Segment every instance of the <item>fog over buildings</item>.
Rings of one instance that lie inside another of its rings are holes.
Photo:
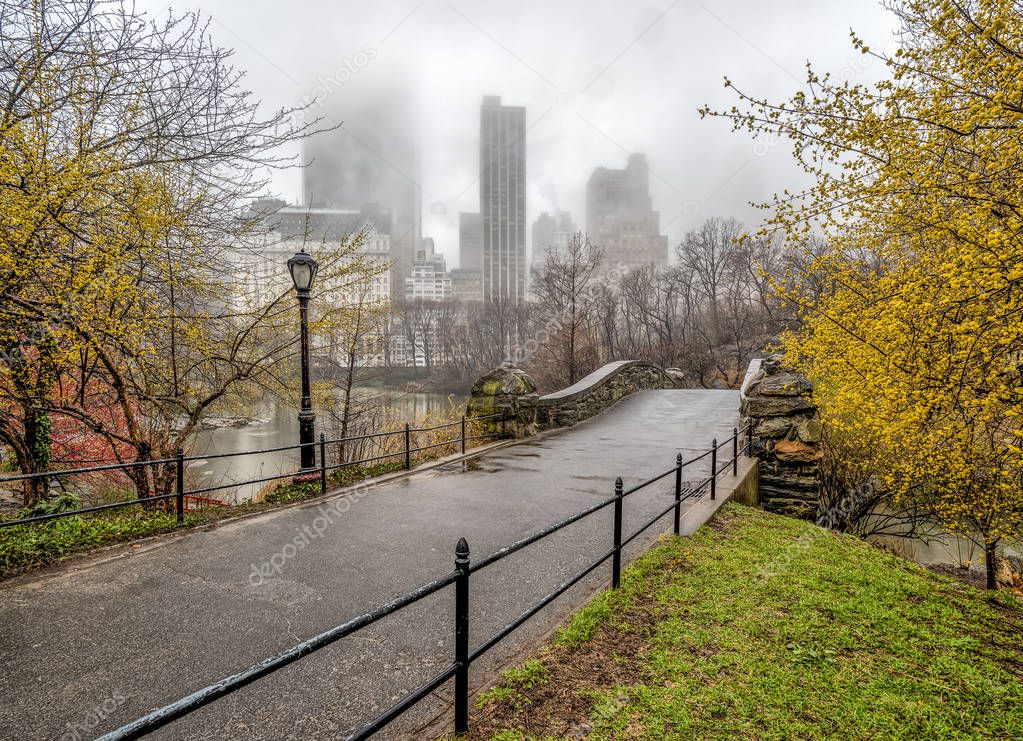
[[[488,0],[456,3],[416,0],[372,4],[310,0],[287,7],[266,1],[188,0],[173,5],[175,10],[197,9],[212,17],[210,30],[216,43],[236,49],[235,63],[247,72],[245,83],[269,110],[314,101],[307,115],[339,130],[316,136],[292,153],[314,163],[308,170],[280,170],[271,174],[275,195],[293,204],[310,203],[355,209],[373,203],[393,212],[392,239],[411,269],[417,236],[431,237],[451,268],[459,265],[459,213],[480,213],[480,105],[485,95],[500,96],[504,105],[526,108],[526,232],[542,212],[568,211],[579,225],[586,224],[586,186],[595,168],[621,169],[632,154],[643,153],[648,165],[651,204],[671,250],[685,232],[711,216],[735,217],[752,224],[763,215],[747,205],[804,182],[792,165],[788,145],[732,133],[724,120],[699,120],[698,106],[731,107],[736,96],[721,83],[726,75],[742,90],[778,100],[799,88],[808,58],[821,70],[852,81],[867,81],[883,76],[876,62],[851,50],[850,27],[876,48],[890,48],[896,21],[874,0],[823,0],[812,5],[794,1],[755,3],[749,0],[636,2],[629,0],[569,0],[510,4]],[[167,13],[164,2],[145,0],[142,5],[153,13]]]

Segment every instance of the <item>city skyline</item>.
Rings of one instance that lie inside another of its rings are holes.
[[[185,0],[175,11],[195,7],[212,16],[211,35],[236,49],[236,63],[249,72],[245,83],[271,109],[315,100],[308,117],[325,116],[324,125],[355,125],[361,100],[384,88],[401,104],[392,115],[410,117],[421,152],[418,175],[386,158],[420,187],[424,234],[432,235],[451,266],[456,264],[458,213],[477,211],[477,116],[480,97],[491,92],[527,109],[528,143],[527,224],[544,211],[568,210],[582,219],[587,178],[596,165],[618,166],[629,152],[645,152],[651,168],[651,197],[672,247],[708,216],[735,217],[754,227],[763,214],[747,206],[804,181],[791,165],[789,147],[777,141],[739,139],[721,122],[701,121],[696,111],[702,104],[731,106],[731,92],[721,83],[726,75],[740,87],[777,99],[799,88],[807,58],[821,71],[858,83],[884,75],[884,67],[852,50],[847,32],[853,27],[874,49],[892,48],[895,26],[890,15],[873,0],[823,0],[810,15],[794,2],[757,6],[735,0],[707,5],[665,2],[639,4],[601,0],[516,8],[493,2],[443,3],[399,2],[366,13],[353,3],[310,5],[300,14],[281,14],[277,5],[261,0],[240,7],[223,0]],[[298,202],[303,174],[297,169],[273,171],[273,191],[290,202]],[[165,13],[166,3],[141,0],[154,13]],[[301,155],[297,147],[283,153]]]

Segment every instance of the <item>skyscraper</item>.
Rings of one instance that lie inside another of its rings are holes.
[[[481,268],[482,254],[482,231],[480,213],[459,212],[459,269],[478,272]]]
[[[484,301],[492,301],[500,299],[524,300],[526,288],[525,116],[525,107],[501,106],[500,96],[485,96],[481,108],[480,145],[480,213],[482,233],[482,280]]]
[[[594,170],[587,184],[587,235],[591,243],[603,250],[605,270],[625,270],[648,265],[662,267],[667,265],[668,257],[667,237],[660,234],[659,213],[653,210],[649,189],[649,172],[644,154],[631,154],[625,169],[618,170],[601,167]]]
[[[546,261],[549,249],[558,254],[564,255],[573,236],[578,230],[568,211],[557,211],[552,214],[543,211],[532,225],[532,250],[531,269],[534,273],[542,269]]]
[[[359,209],[374,204],[392,220],[385,230],[391,235],[392,262],[391,280],[395,299],[401,295],[405,278],[410,275],[421,230],[421,197],[418,149],[411,99],[402,85],[389,86],[378,84],[371,89],[346,87],[336,95],[330,97],[324,110],[329,124],[341,122],[339,128],[319,133],[303,141],[303,159],[307,166],[302,169],[303,204],[314,208]]]

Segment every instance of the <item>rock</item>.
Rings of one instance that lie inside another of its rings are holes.
[[[793,427],[793,423],[791,419],[786,417],[771,417],[756,422],[753,429],[754,436],[759,438],[770,439],[784,438],[788,436]]]
[[[1023,574],[1023,556],[1012,555],[1008,555],[1004,557],[1009,563],[1013,570],[1019,574]]]
[[[666,368],[665,372],[675,383],[678,388],[686,388],[688,385],[688,379],[683,371],[678,368]]]
[[[796,434],[799,440],[805,443],[819,443],[822,438],[822,427],[819,417],[815,416],[801,420],[796,422],[795,427]]]
[[[754,388],[753,393],[742,403],[742,415],[753,417],[776,417],[808,412],[815,410],[814,404],[809,398],[797,396],[792,397],[776,396],[759,396]]]
[[[823,450],[817,446],[807,444],[798,440],[779,440],[774,446],[771,452],[781,461],[786,462],[808,463],[820,460],[823,456]]]
[[[496,414],[502,414],[512,424],[504,429],[517,437],[523,437],[534,433],[536,428],[536,413],[538,397],[535,384],[530,376],[513,364],[506,362],[484,375],[474,383],[467,406],[467,417],[485,417]],[[484,423],[489,433],[495,433],[501,426],[501,418],[495,418]]]
[[[995,584],[997,589],[1014,589],[1019,581],[1019,576],[1015,573],[1011,564],[1007,559],[999,557],[995,562]]]
[[[749,390],[752,395],[772,396],[796,396],[810,394],[813,390],[812,385],[806,377],[792,372],[783,372],[776,375],[767,375],[758,382]]]
[[[812,396],[813,387],[809,379],[784,366],[784,357],[776,354],[761,360],[747,372],[747,381],[741,407],[743,422],[752,422],[752,450],[759,460],[760,500],[765,509],[815,521],[819,503],[820,487],[818,466],[823,455],[821,422]]]
[[[783,493],[779,492],[770,496],[766,500],[762,499],[765,511],[801,519],[811,519],[815,517],[818,504],[816,497],[798,498],[787,496]],[[762,498],[764,493],[762,488],[761,492]]]
[[[504,362],[497,368],[487,373],[476,381],[471,390],[471,397],[490,397],[505,395],[526,395],[536,393],[536,386],[531,377],[512,363]]]

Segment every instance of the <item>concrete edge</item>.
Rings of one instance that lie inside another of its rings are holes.
[[[718,481],[715,500],[711,500],[707,493],[684,510],[680,520],[680,536],[687,537],[693,535],[699,528],[710,522],[725,503],[732,500],[745,504],[755,504],[755,500],[751,500],[751,493],[755,495],[759,477],[759,459],[743,457],[739,459],[737,476],[733,477],[728,473],[723,474]]]
[[[356,482],[347,486],[330,489],[324,495],[278,505],[262,510],[230,516],[202,525],[115,543],[92,550],[67,556],[45,566],[31,567],[0,580],[0,594],[6,589],[22,586],[29,583],[42,583],[75,572],[85,571],[109,562],[148,552],[198,533],[238,524],[263,517],[270,517],[287,510],[317,507],[345,496],[416,475],[450,463],[470,460],[482,455],[532,438],[500,440],[482,445],[467,451],[464,455],[460,452],[424,462],[410,469],[390,472]]]

